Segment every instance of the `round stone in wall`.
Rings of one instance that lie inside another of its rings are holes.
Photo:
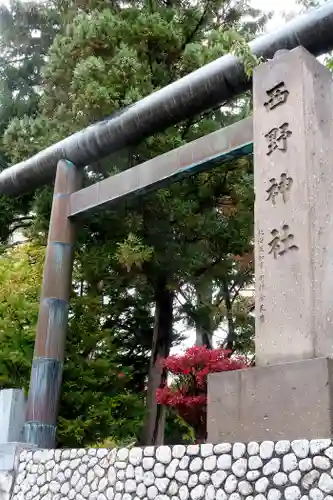
[[[269,480],[265,477],[258,479],[255,484],[255,490],[259,493],[265,493],[269,485]]]
[[[325,450],[329,447],[331,446],[331,440],[329,439],[315,439],[310,441],[310,451],[312,455],[318,454],[319,453]]]
[[[198,457],[195,457],[191,462],[189,468],[191,472],[197,472],[201,470],[202,468],[203,463],[202,458]]]
[[[232,466],[232,471],[235,476],[240,478],[244,476],[246,476],[245,475],[247,471],[247,459],[243,458],[239,458]]]
[[[215,500],[215,489],[213,485],[209,485],[206,490],[205,493],[205,500]]]
[[[121,481],[117,481],[115,487],[115,488],[117,492],[122,492],[124,489],[124,483]]]
[[[288,481],[288,477],[285,473],[281,472],[280,472],[276,474],[275,474],[273,478],[273,483],[277,486],[281,486],[285,485]]]
[[[158,494],[158,491],[155,485],[151,485],[147,490],[147,495],[148,499],[153,500],[155,499]]]
[[[168,494],[171,495],[176,495],[178,492],[178,485],[176,481],[171,481],[168,488]]]
[[[179,459],[174,458],[168,466],[165,472],[167,477],[171,479],[172,478],[174,477],[179,464]]]
[[[258,456],[250,456],[248,460],[248,466],[250,470],[255,470],[261,468],[263,465],[262,459]]]
[[[225,470],[229,470],[231,467],[232,463],[232,459],[231,455],[227,454],[220,455],[217,461],[217,467],[220,469]]]
[[[155,453],[155,448],[153,446],[150,446],[143,448],[143,453],[145,457],[153,457]]]
[[[204,444],[202,444],[200,448],[200,452],[202,457],[205,458],[211,456],[213,453],[213,445],[208,443]]]
[[[188,487],[191,488],[192,488],[198,484],[199,480],[198,475],[196,474],[192,474],[189,478],[188,483]]]
[[[290,482],[294,484],[298,484],[300,481],[302,475],[300,471],[298,470],[294,470],[289,474],[289,478]]]
[[[80,473],[81,474],[83,475],[87,473],[88,467],[86,464],[82,463],[79,467],[78,469]]]
[[[322,470],[326,470],[330,469],[331,465],[329,458],[328,458],[325,456],[314,456],[313,459],[313,465],[317,468]]]
[[[217,471],[211,475],[212,482],[215,488],[220,488],[220,487],[225,480],[227,476],[227,474],[225,471],[221,470]]]
[[[186,470],[178,470],[175,475],[175,479],[179,482],[183,484],[186,484],[188,480],[189,474],[190,473]]]
[[[248,455],[258,455],[259,453],[259,443],[255,442],[250,442],[249,444],[248,442],[247,449]]]
[[[187,469],[188,465],[190,461],[190,457],[186,456],[185,456],[180,460],[179,465],[179,469],[184,470],[182,469]]]
[[[144,472],[142,467],[140,466],[136,467],[135,468],[135,478],[137,482],[142,482],[143,480]]]
[[[125,476],[125,470],[118,470],[117,473],[117,479],[120,480],[124,480]]]
[[[156,478],[155,483],[158,489],[161,493],[165,493],[167,490],[170,480],[167,478]]]
[[[129,455],[129,450],[126,448],[121,448],[123,449],[119,449],[117,453],[117,461],[121,461],[120,462],[126,461]]]
[[[318,488],[312,488],[309,493],[309,498],[312,500],[324,500],[324,495],[322,491]]]
[[[301,492],[298,486],[289,486],[291,487],[287,487],[284,492],[284,496],[286,500],[299,500],[301,497]]]
[[[98,464],[98,460],[97,457],[92,457],[89,459],[88,466],[88,467],[92,468],[96,465]],[[70,468],[76,469],[76,466],[74,466]],[[70,463],[72,463],[71,461]]]
[[[199,455],[200,450],[199,445],[189,445],[187,448],[187,454],[190,456],[194,456]]]
[[[130,493],[131,493],[135,492],[137,487],[136,482],[136,481],[132,479],[129,479],[125,481],[125,492]]]
[[[122,500],[132,500],[132,496],[129,494],[126,493],[122,495]],[[104,494],[102,494],[101,498],[97,497],[97,500],[106,500]]]
[[[143,464],[143,469],[148,471],[154,468],[155,460],[151,457],[145,457],[146,458],[143,458],[142,466]]]
[[[302,484],[303,488],[308,489],[312,486],[319,477],[320,475],[319,471],[314,469],[314,470],[309,471],[303,478],[302,480]]]
[[[216,455],[228,453],[231,451],[232,447],[233,446],[229,443],[222,443],[214,446],[214,452]]]
[[[164,464],[168,465],[171,461],[172,459],[172,455],[171,448],[167,446],[161,446],[157,448],[156,453],[156,459],[163,464]]]
[[[178,492],[179,498],[181,500],[188,500],[189,496],[189,492],[187,486],[184,485],[179,488],[179,494]]]
[[[310,445],[308,440],[302,439],[304,440],[295,440],[291,442],[291,446],[293,451],[298,458],[305,458],[309,455]]]
[[[108,450],[104,448],[99,448],[101,449],[98,449],[96,454],[99,459],[106,457],[108,453]],[[78,450],[78,456],[80,457],[82,456],[81,452],[83,451],[83,455],[85,450]]]
[[[236,490],[238,481],[237,482],[237,478],[233,475],[229,475],[231,476],[228,476],[225,482],[225,487],[224,485],[225,492],[230,494],[234,492]]]
[[[155,480],[155,476],[154,475],[151,471],[148,471],[144,473],[143,480],[144,485],[148,487],[154,484]]]
[[[326,452],[324,452],[326,456],[332,460],[333,460],[333,446],[331,446],[324,451]]]
[[[281,491],[273,488],[269,490],[267,494],[267,500],[280,500],[280,499],[282,495]]]
[[[240,481],[238,485],[238,491],[239,491],[241,495],[246,496],[250,495],[253,491],[253,488],[251,484],[247,481],[243,480],[244,481]]]
[[[201,500],[203,497],[204,499],[205,492],[205,488],[203,485],[199,485],[192,489],[192,490],[190,494],[192,500]]]
[[[51,481],[49,484],[49,489],[51,493],[58,493],[60,489],[60,485],[59,483],[55,481]]]
[[[299,467],[300,471],[305,472],[306,472],[312,469],[313,463],[312,465],[312,460],[311,458],[307,458],[299,461]]]
[[[274,443],[271,441],[265,441],[260,444],[260,457],[263,459],[269,459],[272,457],[274,450]]]
[[[228,497],[227,496],[225,492],[221,489],[219,489],[218,491],[217,489],[216,496],[216,500],[227,500]]]
[[[263,468],[263,474],[266,476],[276,473],[279,471],[281,462],[280,458],[272,458]]]
[[[233,453],[233,458],[237,460],[238,459],[244,456],[244,455],[246,451],[246,447],[244,443],[235,443],[233,446],[232,455]]]
[[[114,493],[113,488],[109,488],[106,490],[106,494],[107,500],[113,500],[114,496]]]
[[[204,462],[203,467],[205,471],[212,471],[216,468],[217,460],[216,456],[214,455],[205,458]]]
[[[100,480],[98,487],[99,492],[100,491],[104,491],[108,485],[107,479],[108,478],[104,477]],[[128,480],[131,481],[133,480]]]
[[[323,492],[328,493],[333,493],[333,481],[332,476],[326,473],[322,473],[319,480],[318,486]]]
[[[90,494],[90,489],[89,485],[85,485],[81,492],[81,493],[84,498],[88,498]]]
[[[248,471],[246,475],[247,480],[252,481],[254,481],[260,477],[260,471],[258,470],[250,470],[252,471]]]
[[[135,470],[133,465],[129,464],[128,465],[126,469],[125,474],[125,475],[127,479],[131,479],[135,478]]]
[[[205,471],[201,471],[199,475],[199,482],[202,484],[206,484],[210,481],[211,477],[209,473]]]
[[[129,462],[134,466],[139,466],[141,463],[143,454],[141,448],[136,447],[136,448],[131,449],[129,453]]]
[[[108,471],[108,483],[112,486],[115,484],[117,477],[115,469],[112,466]],[[93,471],[89,471],[88,474],[88,481],[89,483],[93,481],[94,476]]]
[[[296,469],[298,464],[298,461],[296,455],[293,453],[289,453],[283,457],[283,470],[286,472],[290,472]]]
[[[160,463],[156,463],[154,467],[154,473],[155,477],[163,477],[165,473],[165,467],[164,465]]]
[[[256,500],[266,500],[266,496],[262,494],[257,494],[254,498]],[[253,497],[248,497],[247,500],[251,499],[251,498],[253,499]]]
[[[172,449],[172,455],[174,458],[181,459],[184,455],[186,451],[186,449],[184,445],[175,445]]]

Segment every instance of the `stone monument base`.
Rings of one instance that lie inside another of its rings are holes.
[[[313,359],[265,367],[258,367],[226,373],[210,374],[208,381],[208,416],[207,420],[208,442],[212,443],[225,442],[244,442],[269,440],[274,441],[286,439],[291,440],[305,437],[309,439],[333,436],[333,359],[323,358]]]

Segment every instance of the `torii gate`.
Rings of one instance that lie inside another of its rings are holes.
[[[42,151],[28,160],[4,170],[0,175],[0,194],[14,196],[51,181],[56,171],[53,202],[51,215],[33,363],[24,433],[26,442],[45,448],[54,447],[68,314],[68,304],[70,292],[75,238],[75,222],[82,214],[96,210],[126,197],[139,195],[220,164],[251,153],[253,149],[253,134],[251,117],[219,131],[215,132],[145,163],[120,173],[82,190],[82,167],[113,152],[180,121],[235,97],[251,87],[251,82],[245,74],[242,63],[235,56],[227,55],[222,57],[136,103],[107,120],[95,124]],[[271,59],[280,48],[290,50],[300,45],[316,56],[333,49],[333,2],[286,23],[282,30],[261,37],[250,43],[250,47],[255,56]]]

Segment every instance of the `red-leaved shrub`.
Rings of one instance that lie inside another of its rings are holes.
[[[245,357],[231,355],[230,351],[221,348],[209,350],[205,346],[201,347],[194,346],[186,350],[185,354],[180,356],[176,355],[170,356],[163,360],[164,367],[173,375],[171,384],[158,389],[156,393],[157,402],[162,405],[168,406],[174,408],[177,412],[194,430],[197,442],[203,442],[206,438],[206,432],[207,382],[207,374],[212,373],[242,369],[247,368],[249,365]]]

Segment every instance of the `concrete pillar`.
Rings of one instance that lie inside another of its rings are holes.
[[[19,453],[27,446],[22,443],[22,434],[25,417],[25,412],[26,402],[23,390],[13,389],[5,389],[0,391],[0,500],[9,500],[11,496],[15,472],[17,468]]]
[[[243,441],[327,437],[333,435],[333,370],[332,361],[324,358],[333,355],[333,102],[332,74],[302,47],[281,53],[272,60],[259,66],[254,72],[253,85],[254,113],[255,229],[256,329],[256,368],[225,374],[213,374],[208,383],[208,441]]]
[[[5,389],[0,391],[0,444],[11,442],[18,442],[22,441],[22,434],[25,417],[25,412],[26,402],[23,390],[15,389]]]
[[[72,283],[72,273],[74,253],[74,247],[76,239],[76,224],[68,218],[69,211],[70,195],[82,187],[83,171],[66,160],[58,162],[54,191],[45,261],[39,313],[27,406],[26,421],[24,427],[24,442],[43,448],[55,448],[56,432],[56,426],[61,386],[68,318],[69,300]]]
[[[254,115],[255,230],[256,302],[256,364],[262,366],[285,362],[319,357],[333,354],[333,145],[333,108],[332,73],[303,48],[299,47],[288,53],[284,53],[256,69],[253,82]]]

